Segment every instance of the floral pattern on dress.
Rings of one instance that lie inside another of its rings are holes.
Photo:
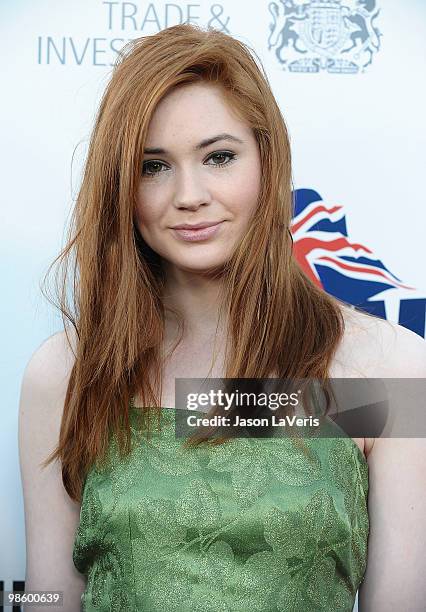
[[[237,438],[219,446],[182,449],[183,440],[174,436],[172,411],[165,415],[161,430],[147,440],[133,427],[132,434],[135,443],[129,457],[121,459],[112,443],[109,466],[103,471],[92,470],[86,480],[80,518],[73,553],[74,564],[88,579],[82,602],[84,612],[114,610],[166,612],[352,612],[356,591],[365,572],[369,524],[367,508],[368,468],[352,440],[343,438],[315,438],[298,441],[287,437],[269,439]]]

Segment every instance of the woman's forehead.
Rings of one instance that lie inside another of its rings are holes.
[[[229,133],[241,139],[247,132],[249,127],[236,113],[218,85],[203,82],[187,84],[173,89],[158,104],[149,123],[146,145],[150,146],[166,148],[166,144],[174,141],[178,138],[184,137],[194,144],[220,133]]]

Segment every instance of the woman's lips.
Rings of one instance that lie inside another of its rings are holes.
[[[205,228],[195,229],[172,229],[179,237],[185,241],[192,242],[201,241],[210,238],[215,235],[218,231],[223,222],[220,222],[214,225]]]

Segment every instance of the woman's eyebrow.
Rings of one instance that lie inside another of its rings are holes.
[[[194,147],[194,150],[200,150],[207,147],[212,144],[216,143],[217,141],[226,140],[243,144],[244,141],[230,134],[226,133],[220,134],[203,140]],[[167,150],[163,148],[153,148],[149,147],[144,149],[144,154],[168,154]]]

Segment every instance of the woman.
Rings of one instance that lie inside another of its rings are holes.
[[[296,446],[274,440],[235,439],[215,446],[204,442],[183,450],[173,428],[175,378],[262,378],[410,377],[426,375],[426,344],[408,329],[356,312],[312,285],[292,259],[291,220],[291,160],[287,130],[265,76],[244,44],[221,33],[180,24],[126,45],[102,100],[91,139],[85,171],[74,214],[73,232],[61,259],[66,265],[75,253],[74,312],[67,306],[65,282],[60,306],[75,328],[50,337],[32,356],[23,379],[20,412],[20,447],[26,518],[27,552],[26,589],[64,590],[64,610],[91,610],[203,611],[351,610],[360,584],[360,611],[423,610],[426,594],[421,569],[425,569],[424,486],[426,451],[422,440],[323,438],[308,442],[309,456],[301,456]],[[161,414],[161,428],[151,427],[150,415]]]

